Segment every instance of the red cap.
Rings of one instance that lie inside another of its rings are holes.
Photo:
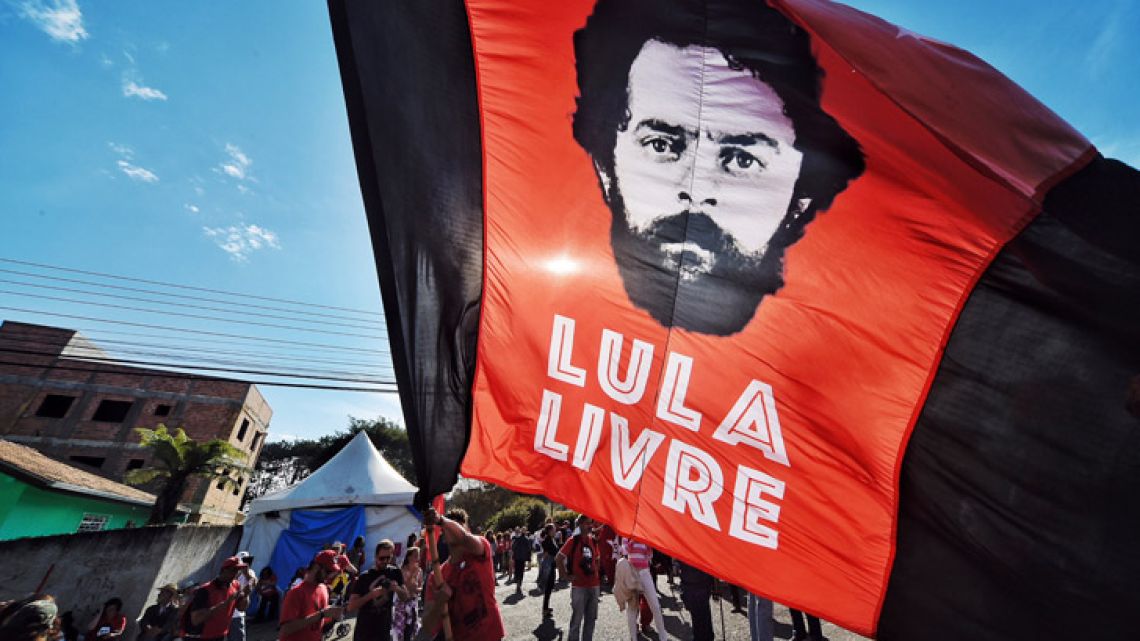
[[[323,550],[315,556],[314,561],[326,570],[332,572],[341,572],[341,567],[338,561],[338,556],[336,550]]]
[[[227,558],[222,565],[222,569],[237,568],[244,568],[248,567],[246,563],[241,558],[237,556]]]

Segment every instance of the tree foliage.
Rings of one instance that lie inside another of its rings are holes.
[[[490,517],[487,522],[487,528],[497,532],[519,527],[523,527],[532,532],[536,531],[541,528],[547,517],[546,505],[539,499],[531,497],[518,496],[508,505]]]
[[[349,426],[345,429],[314,439],[301,439],[267,443],[263,448],[254,473],[244,498],[246,502],[263,495],[289,486],[301,481],[337,454],[359,432],[364,431],[381,454],[403,477],[415,484],[414,468],[407,433],[403,427],[384,417],[371,420],[349,417]]]
[[[552,515],[552,519],[557,523],[560,523],[564,521],[568,521],[572,524],[575,523],[579,513],[575,511],[566,509],[562,509],[560,510],[555,510]]]
[[[447,503],[449,508],[462,508],[468,513],[468,525],[474,530],[483,530],[489,526],[489,519],[515,501],[520,495],[508,489],[487,483],[475,482],[472,487],[454,491]]]
[[[224,439],[214,439],[201,443],[195,441],[186,434],[182,427],[170,432],[164,424],[159,424],[155,429],[135,428],[140,437],[141,445],[151,450],[153,457],[153,466],[129,471],[125,477],[126,482],[133,485],[142,485],[154,482],[158,484],[155,504],[148,520],[149,524],[165,524],[176,514],[178,503],[190,479],[197,477],[209,482],[221,482],[225,488],[240,486],[240,479],[251,470],[243,463],[247,455]]]

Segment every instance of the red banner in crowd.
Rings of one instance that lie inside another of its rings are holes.
[[[482,127],[484,170],[484,278],[471,437],[461,473],[560,501],[735,584],[865,633],[874,631],[893,557],[901,459],[950,331],[974,283],[998,251],[1040,210],[1042,192],[1090,156],[1088,143],[1012,83],[971,56],[839,5],[814,2],[693,2],[468,0]]]

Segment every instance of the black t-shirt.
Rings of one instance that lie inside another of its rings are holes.
[[[168,633],[173,626],[174,621],[179,609],[171,604],[165,607],[155,604],[147,608],[140,622],[140,627],[150,626],[158,628],[162,631],[153,638],[160,639],[164,639],[168,637]]]
[[[392,625],[392,592],[386,596],[381,595],[363,605],[358,612],[354,634],[354,641],[371,641],[390,638]],[[353,594],[361,596],[366,595],[380,576],[401,586],[404,584],[402,571],[394,565],[389,565],[381,570],[373,568],[361,574],[357,579],[353,588]],[[377,587],[385,584],[381,582]]]
[[[549,554],[551,558],[557,555],[559,549],[554,539],[553,535],[542,538],[541,543],[542,549],[544,553]]]

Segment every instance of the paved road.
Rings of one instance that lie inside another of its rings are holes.
[[[570,588],[566,585],[557,586],[551,598],[551,606],[554,610],[553,617],[544,621],[541,616],[542,593],[535,585],[538,570],[532,569],[524,578],[524,589],[521,595],[517,594],[515,586],[500,585],[495,593],[500,604],[509,641],[565,641],[570,617]],[[670,639],[691,640],[690,617],[681,604],[679,591],[676,587],[671,591],[664,576],[657,580],[667,633]],[[628,630],[624,613],[620,612],[612,594],[603,592],[599,605],[594,641],[623,641],[628,638]],[[718,641],[748,641],[747,617],[743,611],[734,612],[730,600],[712,601],[714,628]],[[791,619],[786,608],[776,606],[776,639],[789,639],[792,635]],[[863,637],[829,624],[824,623],[824,634],[829,641],[863,641]],[[642,634],[640,641],[654,640],[655,636]],[[721,626],[721,605],[723,605],[724,631]]]
[[[552,617],[544,620],[542,616],[542,592],[536,587],[537,569],[531,569],[524,578],[524,589],[518,594],[515,586],[501,583],[495,593],[501,608],[509,641],[566,641],[570,612],[570,588],[564,584],[558,585],[551,597]],[[661,603],[670,640],[691,640],[690,617],[681,605],[679,592],[670,589],[664,577],[659,577],[658,586],[661,593]],[[620,612],[612,595],[603,591],[599,606],[593,641],[625,641],[629,635],[624,613]],[[748,641],[747,619],[743,612],[733,611],[731,601],[712,601],[714,628],[718,641]],[[791,619],[786,608],[776,606],[776,639],[789,639],[792,635]],[[824,622],[824,633],[828,641],[865,641],[863,637]],[[250,641],[270,641],[275,639],[275,626],[267,623],[250,627]],[[651,641],[656,636],[643,634],[638,641]],[[723,604],[724,627],[722,632],[720,615]]]

